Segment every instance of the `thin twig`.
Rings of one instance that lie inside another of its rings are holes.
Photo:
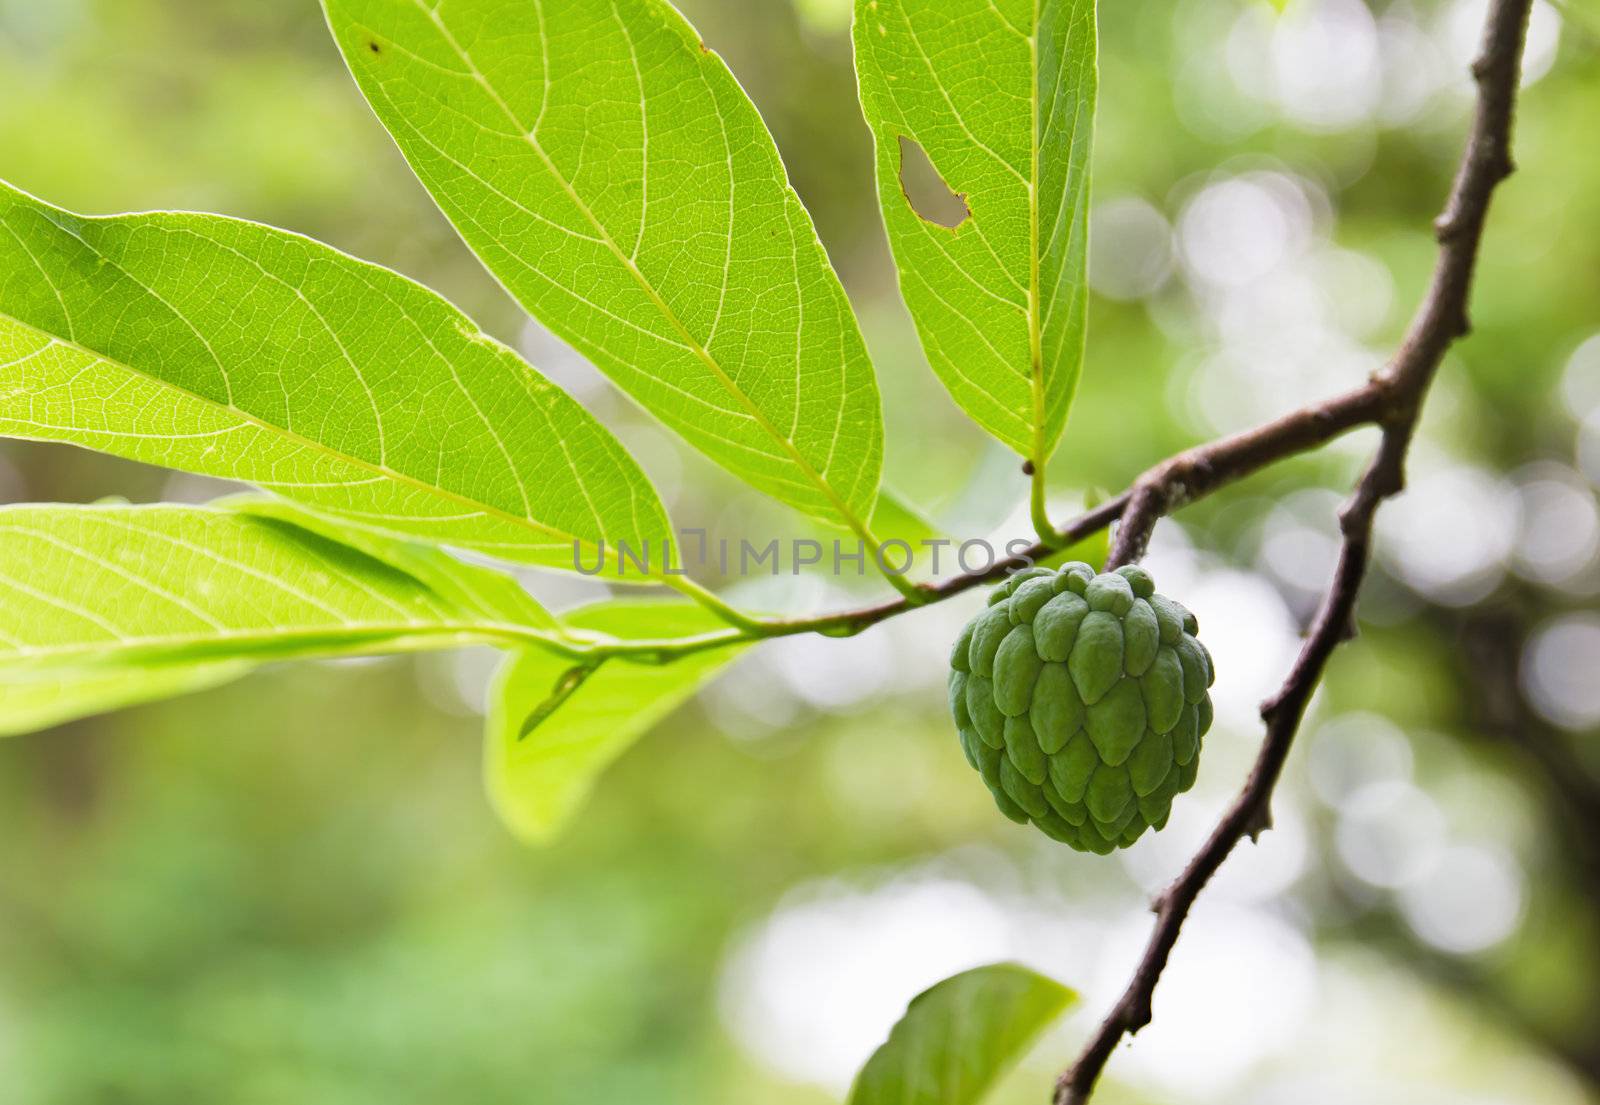
[[[724,631],[685,642],[687,649],[674,649],[674,642],[606,642],[598,650],[621,657],[633,652],[649,653],[651,660],[669,659],[700,647],[716,647],[736,641],[812,633],[845,637],[918,607],[940,602],[1030,565],[1121,520],[1120,532],[1127,532],[1130,505],[1141,491],[1156,495],[1169,512],[1286,458],[1312,450],[1360,426],[1381,424],[1392,413],[1392,385],[1376,377],[1356,389],[1290,413],[1251,429],[1201,445],[1164,461],[1139,476],[1132,489],[1082,513],[1059,529],[1050,542],[1038,541],[1021,552],[976,570],[920,586],[918,602],[903,598],[808,618],[781,619],[753,622],[753,628]]]
[[[1266,733],[1255,764],[1243,788],[1188,867],[1155,901],[1156,922],[1144,953],[1128,985],[1077,1060],[1057,1081],[1053,1105],[1080,1105],[1087,1101],[1117,1043],[1151,1022],[1153,993],[1194,901],[1237,844],[1246,837],[1254,838],[1270,824],[1270,801],[1305,709],[1334,648],[1354,634],[1356,603],[1369,561],[1374,517],[1380,504],[1403,489],[1405,459],[1424,397],[1451,342],[1469,332],[1467,304],[1489,202],[1496,185],[1511,173],[1510,139],[1523,45],[1532,0],[1494,0],[1488,17],[1482,54],[1472,68],[1480,93],[1474,125],[1444,213],[1435,225],[1440,249],[1429,290],[1391,364],[1367,385],[1381,396],[1383,435],[1376,453],[1340,516],[1343,543],[1333,580],[1295,664],[1279,691],[1261,707]],[[1177,471],[1159,467],[1134,487],[1111,558],[1115,564],[1138,557],[1156,521],[1186,494],[1192,494],[1191,479],[1203,489],[1211,473],[1183,467],[1176,457]]]

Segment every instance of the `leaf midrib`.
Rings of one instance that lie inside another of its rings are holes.
[[[63,337],[5,311],[0,311],[0,320],[7,320],[81,354],[120,368],[165,389],[175,392],[212,409],[232,415],[255,427],[296,445],[458,504],[511,522],[529,530],[564,542],[569,540],[580,545],[586,551],[597,547],[580,537],[516,514],[332,447],[265,420],[230,403],[221,402],[132,365],[123,360],[92,349],[73,339]]]
[[[865,536],[866,526],[829,483],[806,459],[791,440],[780,432],[765,414],[736,383],[680,319],[592,211],[545,152],[534,133],[526,127],[456,39],[435,11],[430,10],[419,0],[412,1],[427,16],[447,45],[466,66],[472,78],[485,91],[543,164],[546,170],[594,230],[608,250],[619,260],[682,340],[766,433],[781,445],[804,475],[824,494],[851,529]]]
[[[1033,0],[1030,34],[1027,39],[1030,53],[1029,85],[1031,166],[1028,187],[1030,239],[1030,273],[1028,318],[1031,368],[1030,375],[1033,404],[1033,463],[1041,474],[1045,463],[1045,398],[1040,291],[1041,285],[1039,177],[1040,169],[1040,128],[1039,49],[1038,42],[1041,21],[1040,0]]]
[[[37,670],[42,675],[59,670],[83,670],[94,657],[143,651],[158,659],[163,652],[202,648],[211,643],[285,645],[348,638],[352,645],[388,640],[447,638],[439,647],[469,644],[532,644],[547,647],[558,642],[556,638],[515,624],[464,620],[458,623],[360,622],[343,631],[337,626],[321,629],[308,628],[288,631],[268,628],[194,634],[150,635],[76,644],[14,647],[0,650],[0,663],[18,665],[13,671]],[[117,664],[107,661],[103,666],[113,669]],[[212,662],[198,655],[194,661]],[[231,657],[220,657],[218,663]]]

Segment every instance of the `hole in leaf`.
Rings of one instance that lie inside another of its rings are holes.
[[[903,193],[914,212],[925,221],[947,229],[955,229],[972,216],[963,194],[955,193],[944,180],[919,143],[903,135],[899,139],[900,164],[899,179]]]

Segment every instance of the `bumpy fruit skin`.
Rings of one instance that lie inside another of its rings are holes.
[[[1017,572],[991,592],[988,608],[965,626],[952,651],[948,699],[967,759],[979,771],[1002,812],[1014,821],[1036,825],[1049,836],[1081,850],[1105,854],[1165,825],[1174,796],[1190,789],[1196,777],[1201,741],[1214,716],[1208,690],[1215,677],[1211,656],[1197,638],[1197,619],[1181,605],[1155,593],[1152,577],[1137,565],[1098,575],[1088,564],[1070,563],[1056,571],[1036,567]]]

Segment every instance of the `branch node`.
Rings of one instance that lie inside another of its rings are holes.
[[[1259,843],[1259,836],[1273,827],[1273,820],[1270,807],[1267,803],[1261,803],[1251,814],[1244,827],[1244,835],[1248,837],[1252,843]]]
[[[1350,615],[1340,631],[1339,642],[1344,643],[1353,640],[1359,636],[1359,627],[1356,609],[1352,608]]]

